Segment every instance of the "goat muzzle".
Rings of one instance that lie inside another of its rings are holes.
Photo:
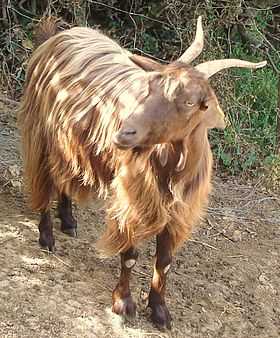
[[[137,140],[137,131],[133,128],[128,128],[119,130],[113,137],[113,142],[117,148],[122,149],[128,149],[133,148],[138,145],[137,144],[136,142]]]

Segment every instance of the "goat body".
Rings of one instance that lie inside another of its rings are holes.
[[[39,224],[40,244],[52,250],[54,246],[54,239],[49,208],[53,199],[57,196],[59,201],[58,208],[62,231],[75,236],[76,222],[72,214],[72,197],[80,203],[96,196],[107,199],[107,227],[97,246],[107,255],[121,254],[121,277],[113,293],[113,311],[119,314],[134,314],[136,307],[130,294],[129,277],[138,255],[136,248],[142,241],[156,235],[157,239],[156,257],[149,301],[153,323],[170,328],[171,318],[164,299],[166,276],[175,250],[190,236],[192,228],[203,214],[211,187],[212,155],[208,140],[208,128],[225,128],[224,116],[216,97],[206,79],[222,69],[234,66],[253,68],[263,67],[265,62],[255,63],[239,60],[216,60],[201,64],[193,68],[188,65],[203,49],[203,32],[200,17],[194,42],[178,60],[166,66],[140,56],[134,55],[123,49],[115,42],[98,31],[87,28],[73,28],[54,35],[59,29],[59,21],[48,19],[39,26],[38,43],[48,38],[34,53],[29,63],[24,94],[19,113],[19,123],[22,133],[24,168],[32,209],[41,212],[41,219]]]
[[[173,143],[126,151],[119,150],[112,144],[112,137],[119,128],[121,122],[134,110],[136,105],[149,95],[147,73],[131,61],[130,54],[114,42],[99,32],[86,28],[74,28],[65,31],[51,38],[37,49],[30,61],[27,75],[25,92],[19,116],[22,133],[25,169],[33,210],[41,211],[49,208],[52,199],[56,193],[69,195],[79,201],[89,200],[95,192],[101,197],[109,196],[108,229],[100,241],[100,246],[107,254],[114,254],[136,245],[143,240],[161,232],[166,225],[172,235],[174,250],[189,234],[192,226],[199,217],[205,204],[209,190],[212,158],[207,138],[207,130],[203,125],[196,128],[187,141],[188,154],[184,171],[176,172],[176,166],[182,152],[182,142]],[[164,146],[168,159],[164,168],[160,163],[158,154]]]

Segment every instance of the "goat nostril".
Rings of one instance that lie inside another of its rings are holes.
[[[126,129],[123,131],[122,132],[123,135],[135,135],[136,134],[136,130],[131,128],[127,128],[129,129]]]
[[[138,133],[137,132],[135,129],[131,128],[125,128],[125,129],[118,131],[114,136],[112,141],[117,147],[121,149],[125,149],[134,147],[137,141],[137,136],[134,136]]]

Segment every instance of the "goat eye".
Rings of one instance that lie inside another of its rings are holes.
[[[189,107],[193,107],[194,105],[194,103],[190,101],[186,101],[186,105]]]

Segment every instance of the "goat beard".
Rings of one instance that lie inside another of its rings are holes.
[[[183,171],[186,165],[187,158],[188,152],[188,150],[185,139],[183,142],[182,140],[180,155],[179,159],[175,168],[176,173],[177,172],[179,172]],[[168,161],[169,153],[169,149],[167,145],[163,144],[164,145],[160,145],[158,149],[158,158],[160,163],[162,167],[165,167],[167,165]]]

